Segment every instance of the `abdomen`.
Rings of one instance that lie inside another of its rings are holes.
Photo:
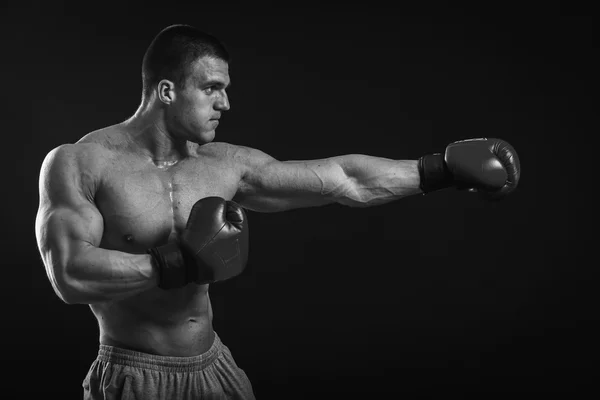
[[[166,291],[156,288],[129,298],[115,302],[90,306],[99,321],[101,343],[157,354],[180,356],[202,354],[207,340],[213,336],[212,323],[212,312],[208,290],[208,285],[189,284],[184,288]]]

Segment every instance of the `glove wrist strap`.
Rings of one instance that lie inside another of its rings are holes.
[[[420,178],[420,188],[424,194],[453,186],[454,181],[453,177],[444,160],[444,155],[437,153],[432,154],[428,154],[421,157],[418,162],[418,167]]]
[[[151,255],[158,269],[158,287],[162,289],[169,289],[183,287],[187,283],[186,270],[185,264],[181,250],[176,242],[172,242],[164,245],[152,248],[146,252]]]

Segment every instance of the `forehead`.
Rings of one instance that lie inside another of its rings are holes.
[[[211,57],[202,57],[193,62],[190,66],[189,71],[189,77],[194,80],[199,82],[216,81],[221,82],[226,85],[230,83],[228,63],[223,60]]]

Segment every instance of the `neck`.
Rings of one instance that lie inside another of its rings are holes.
[[[157,165],[173,164],[189,155],[188,142],[184,139],[174,137],[168,130],[165,121],[165,115],[164,110],[152,102],[144,100],[133,116],[122,124],[126,128],[131,141],[135,145],[138,150],[146,155]]]

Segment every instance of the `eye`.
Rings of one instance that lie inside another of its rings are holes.
[[[204,89],[204,90],[206,94],[212,94],[212,93],[215,88],[214,86],[211,86]]]

